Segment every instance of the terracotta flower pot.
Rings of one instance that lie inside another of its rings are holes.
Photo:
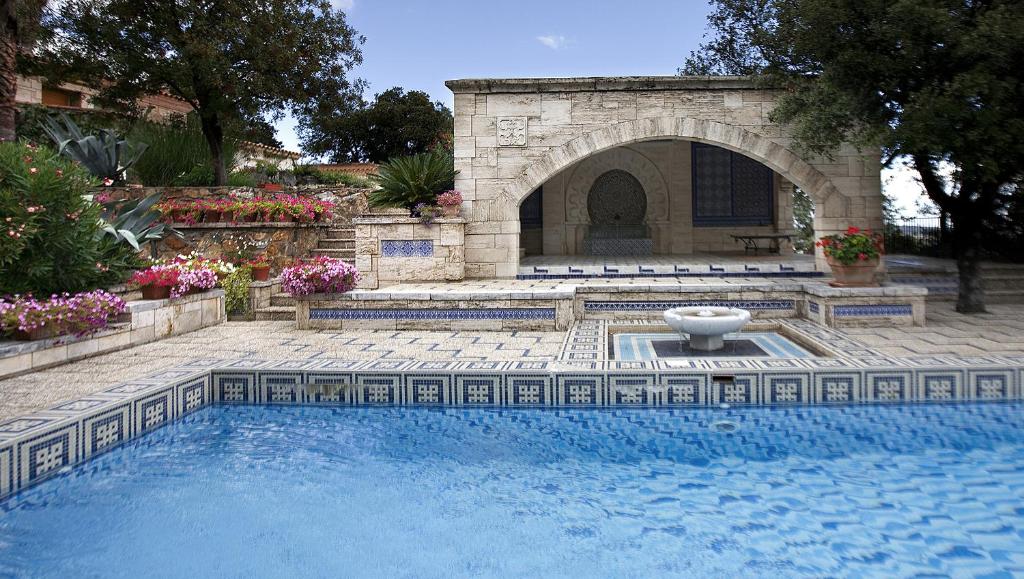
[[[205,210],[203,217],[204,222],[211,223],[215,223],[220,221],[221,217],[221,212],[218,210]]]
[[[148,300],[169,299],[171,290],[171,286],[160,286],[148,285],[141,288],[143,299]]]
[[[451,206],[442,206],[443,217],[453,218],[458,217],[460,210],[460,206],[456,205]]]
[[[265,266],[252,266],[252,277],[254,281],[269,281],[270,266],[269,265]]]
[[[863,261],[852,264],[843,264],[830,257],[827,260],[832,270],[834,280],[829,284],[834,287],[876,287],[879,285],[875,281],[875,275],[879,262],[878,258]]]
[[[233,222],[235,219],[234,211],[225,211],[221,213],[220,218],[222,222]]]
[[[265,183],[260,186],[266,191],[279,192],[283,190],[282,184],[278,183]]]

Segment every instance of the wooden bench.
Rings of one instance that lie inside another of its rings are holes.
[[[763,249],[767,250],[767,254],[780,254],[782,241],[791,242],[791,235],[731,235],[735,242],[742,242],[744,245],[745,253],[752,251],[756,255]],[[758,242],[767,242],[767,247],[761,247]]]

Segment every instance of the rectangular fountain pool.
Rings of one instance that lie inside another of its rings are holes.
[[[0,503],[0,577],[538,577],[1021,576],[1024,564],[1024,404],[612,410],[373,407],[346,408],[211,406]]]
[[[615,333],[611,335],[610,354],[613,359],[627,361],[690,358],[805,358],[816,357],[813,353],[789,339],[778,333],[766,331],[760,332],[750,331],[724,335],[724,349],[713,351],[691,350],[685,340],[681,341],[677,334],[669,332],[624,333]]]

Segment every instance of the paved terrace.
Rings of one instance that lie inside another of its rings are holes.
[[[560,361],[565,355],[565,332],[383,331],[379,330],[301,331],[294,329],[294,322],[231,322],[212,328],[6,380],[0,380],[0,421],[45,409],[64,401],[76,399],[123,381],[130,380],[195,359],[249,359],[266,360],[333,359],[366,361],[385,360],[534,361]],[[1024,356],[1024,310],[1017,305],[992,305],[988,314],[973,316],[958,315],[948,303],[929,303],[927,327],[835,330],[848,338],[882,354],[897,357],[948,355],[954,356],[993,355]],[[508,281],[496,282],[507,289]]]

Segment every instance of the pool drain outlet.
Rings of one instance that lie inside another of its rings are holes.
[[[739,430],[739,424],[735,422],[727,420],[719,420],[721,421],[716,421],[710,424],[710,429],[715,432],[722,433],[732,433]]]

